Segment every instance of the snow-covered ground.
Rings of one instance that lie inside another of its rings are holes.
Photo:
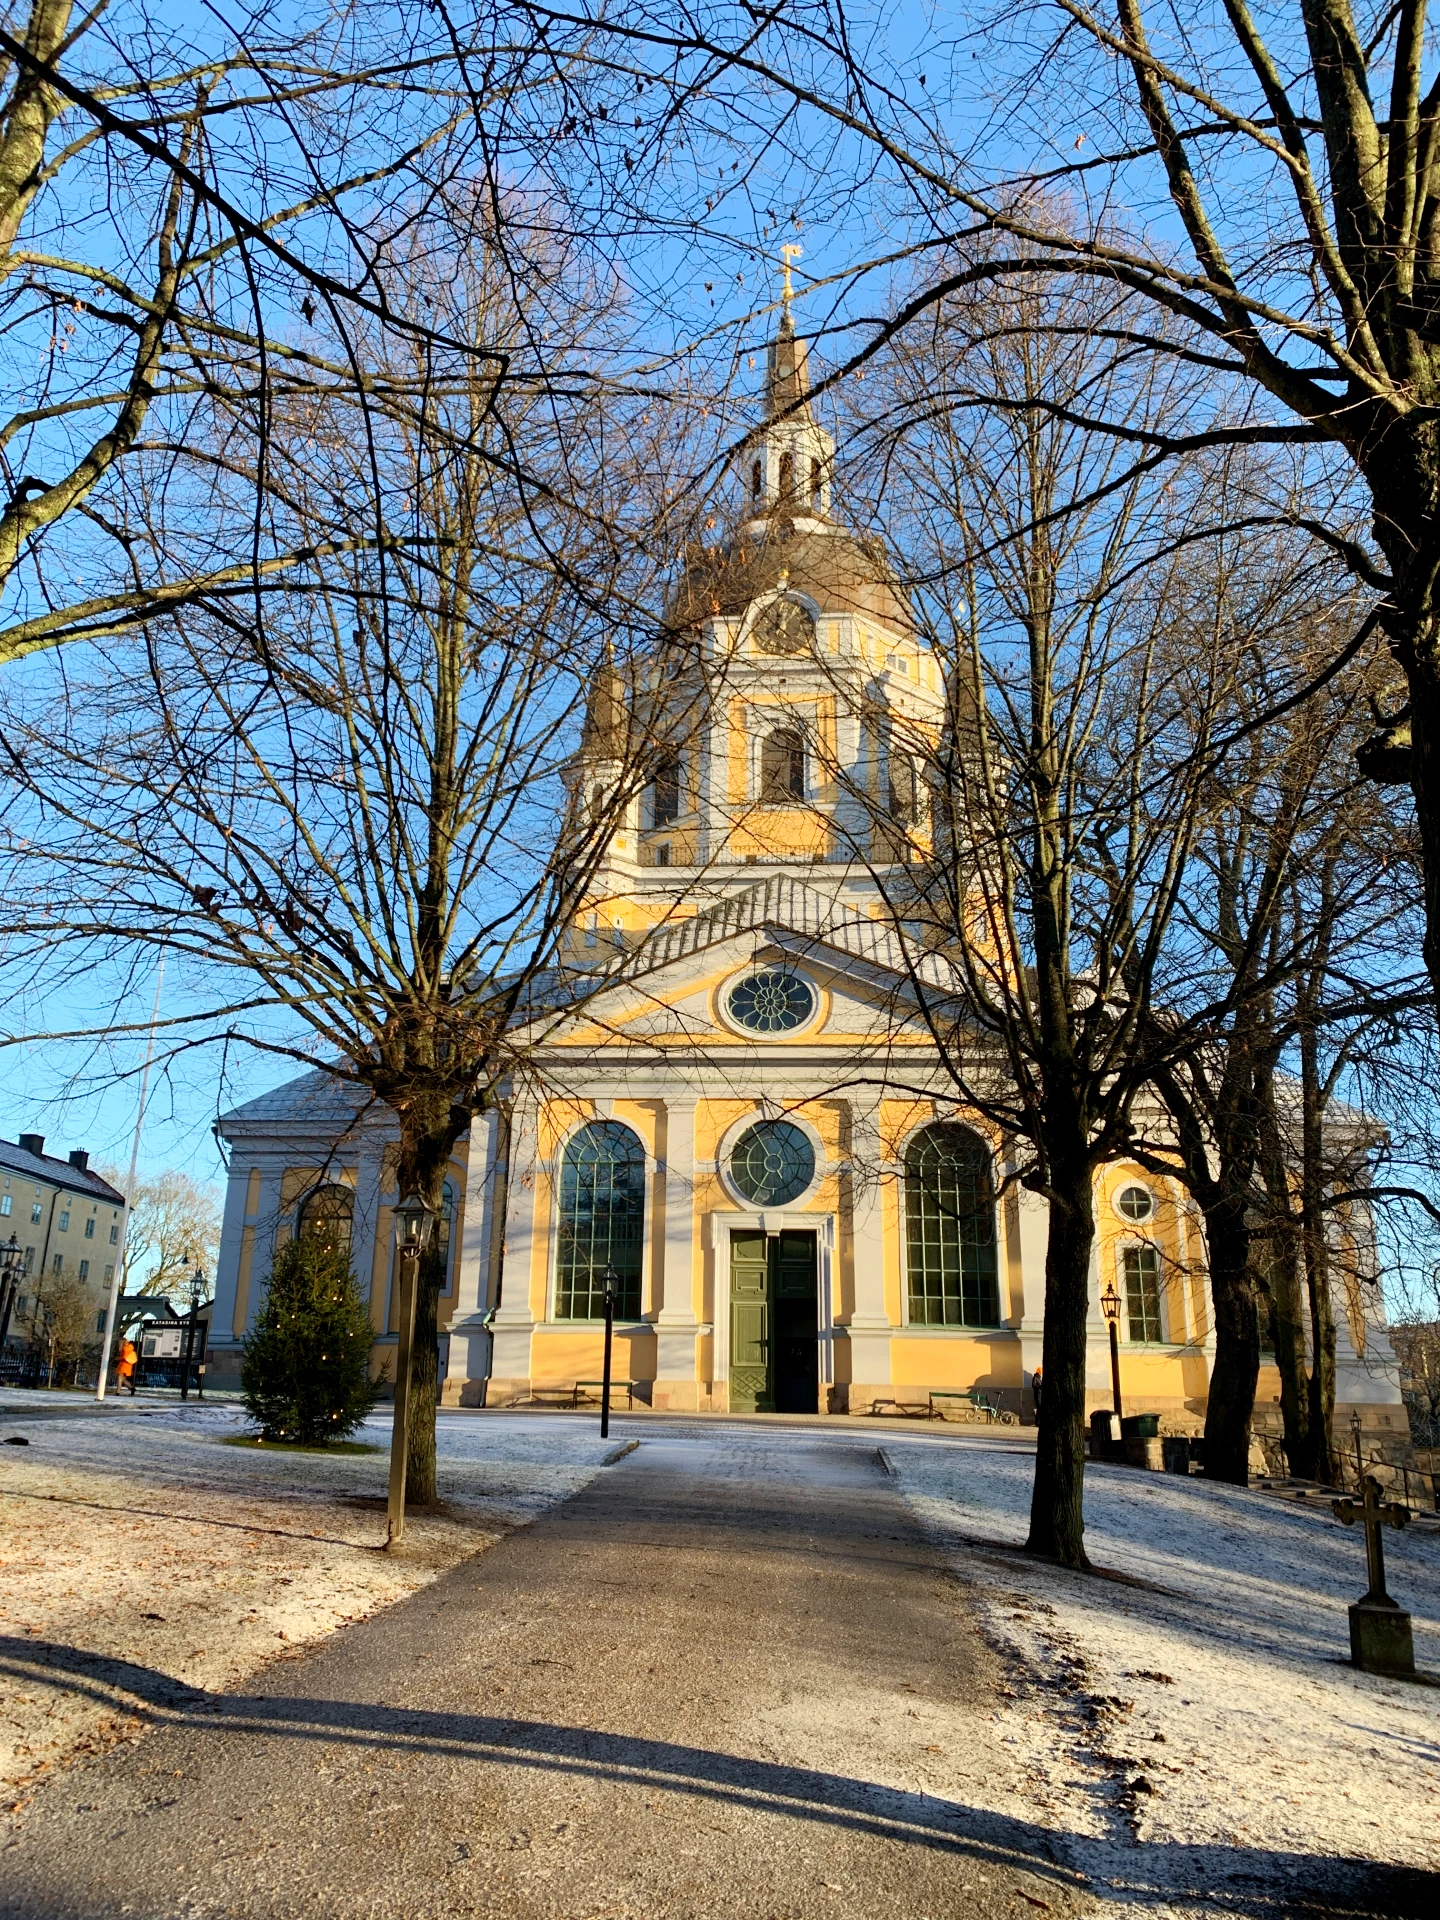
[[[378,1447],[372,1454],[326,1456],[225,1446],[223,1441],[249,1429],[236,1406],[124,1402],[94,1412],[68,1394],[0,1393],[0,1806],[23,1798],[25,1782],[139,1729],[125,1669],[136,1664],[187,1685],[220,1688],[415,1589],[585,1484],[615,1443],[599,1441],[596,1421],[441,1416],[437,1427],[443,1514],[407,1517],[404,1557],[383,1553],[389,1415],[382,1410],[356,1438]],[[47,1682],[45,1667],[64,1668],[64,1684]]]
[[[1291,1913],[1284,1887],[1314,1895],[1343,1863],[1440,1870],[1440,1689],[1363,1675],[1348,1665],[1347,1607],[1366,1587],[1363,1535],[1336,1522],[1326,1501],[1305,1507],[1266,1493],[1106,1465],[1086,1468],[1087,1550],[1093,1564],[1127,1579],[1106,1580],[1039,1567],[1015,1550],[1024,1540],[1034,1460],[1030,1446],[996,1437],[929,1442],[886,1436],[885,1449],[911,1506],[952,1553],[957,1571],[976,1595],[987,1637],[1002,1652],[1011,1679],[996,1722],[1027,1783],[1014,1810],[1055,1833],[1057,1854],[1088,1875],[1104,1912],[1157,1916],[1233,1911],[1258,1896],[1267,1912]],[[1440,1677],[1440,1532],[1386,1531],[1389,1591],[1413,1613],[1418,1667]]]

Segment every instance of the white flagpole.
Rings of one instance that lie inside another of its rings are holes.
[[[96,1395],[97,1401],[104,1401],[116,1319],[125,1284],[128,1259],[128,1237],[131,1207],[135,1190],[139,1152],[151,1070],[166,956],[162,948],[142,1079],[125,1196],[126,1205],[122,1224],[121,1243],[106,1311]]]

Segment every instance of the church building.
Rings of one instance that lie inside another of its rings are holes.
[[[744,479],[747,498],[728,535],[687,562],[666,615],[667,630],[685,631],[711,696],[615,833],[590,905],[572,932],[574,962],[615,976],[548,1033],[530,1076],[455,1148],[441,1229],[447,1272],[441,1303],[443,1401],[461,1405],[566,1404],[589,1397],[600,1379],[606,1276],[617,1297],[614,1377],[651,1409],[835,1414],[996,1412],[1029,1420],[1042,1348],[1046,1203],[1014,1180],[1013,1147],[955,1101],[920,1013],[888,909],[925,822],[900,735],[944,726],[947,688],[880,542],[848,529],[832,497],[834,443],[812,414],[804,343],[796,338],[787,306],[768,358],[765,412]],[[357,1124],[347,1091],[317,1071],[237,1108],[219,1123],[231,1167],[210,1352],[211,1379],[232,1383],[276,1245],[318,1214],[344,1221],[375,1326],[375,1363],[393,1362],[398,1302],[393,1125],[373,1108]],[[1214,1346],[1200,1219],[1180,1185],[1119,1162],[1098,1174],[1088,1373],[1091,1405],[1111,1405],[1110,1343],[1102,1296],[1117,1298],[1125,1411],[1159,1411],[1178,1427],[1202,1422]],[[1339,1422],[1358,1406],[1368,1428],[1405,1430],[1395,1363],[1374,1288],[1337,1281]],[[607,719],[593,699],[578,779],[606,779]],[[1337,1269],[1364,1276],[1374,1267],[1369,1226],[1356,1210]],[[1278,1418],[1279,1373],[1263,1364],[1256,1414]]]

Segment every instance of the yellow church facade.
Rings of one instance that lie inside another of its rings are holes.
[[[914,966],[944,968],[894,925],[908,859],[925,845],[925,808],[904,743],[945,726],[947,690],[880,546],[848,530],[831,508],[832,443],[811,413],[804,352],[786,319],[770,351],[766,403],[741,512],[723,540],[691,557],[666,615],[666,632],[687,634],[689,668],[677,676],[674,749],[619,823],[592,897],[572,928],[566,959],[583,988],[530,1038],[531,1069],[457,1147],[446,1192],[443,1399],[453,1405],[567,1404],[588,1399],[601,1375],[605,1288],[616,1300],[614,1374],[637,1403],[657,1410],[865,1416],[903,1412],[1031,1419],[1042,1345],[1046,1203],[1019,1182],[1019,1150],[955,1103],[914,986]],[[303,1225],[307,1206],[348,1212],[357,1272],[370,1295],[378,1367],[391,1356],[396,1308],[393,1152],[382,1115],[349,1124],[334,1089],[317,1073],[225,1116],[231,1173],[210,1356],[222,1381],[254,1316],[274,1242]],[[1088,1390],[1092,1407],[1112,1404],[1107,1294],[1117,1306],[1124,1405],[1194,1427],[1203,1419],[1214,1337],[1200,1219],[1179,1185],[1120,1162],[1097,1175]],[[1338,1298],[1337,1400],[1377,1427],[1405,1425],[1394,1360],[1371,1287]],[[621,773],[614,738],[635,690],[616,680],[593,705],[574,781],[580,798]],[[1342,1270],[1362,1272],[1373,1255],[1357,1213]],[[1256,1412],[1278,1411],[1279,1374],[1262,1365]]]

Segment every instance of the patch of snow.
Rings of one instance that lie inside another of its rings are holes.
[[[1050,1828],[1065,1861],[1087,1875],[1106,1915],[1233,1913],[1261,1890],[1314,1889],[1330,1875],[1382,1866],[1440,1870],[1440,1689],[1383,1679],[1349,1667],[1347,1606],[1367,1587],[1363,1535],[1336,1522],[1325,1499],[1302,1504],[1260,1491],[1105,1465],[1086,1466],[1086,1548],[1092,1564],[1142,1585],[1064,1572],[1023,1556],[1034,1461],[1029,1447],[978,1438],[935,1446],[887,1435],[886,1449],[908,1501],[973,1590],[987,1638],[1006,1658],[1011,1676],[996,1727],[1023,1784],[998,1783],[986,1802]],[[1413,1616],[1418,1667],[1440,1675],[1440,1532],[1410,1529],[1385,1535],[1388,1588]]]

